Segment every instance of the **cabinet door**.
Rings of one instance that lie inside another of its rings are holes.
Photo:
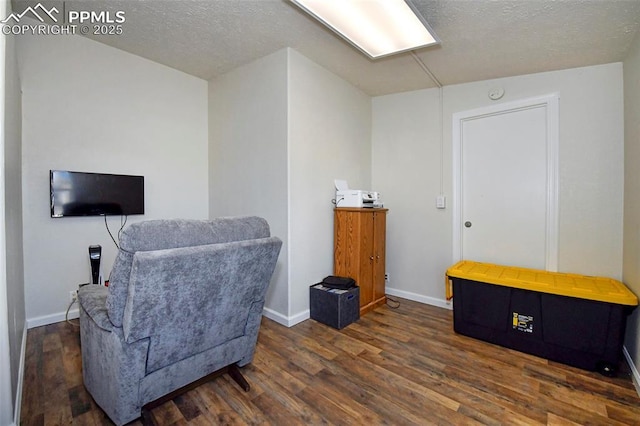
[[[336,211],[334,217],[334,275],[341,276],[351,277],[357,280],[359,275],[361,251],[360,242],[360,229],[358,215],[347,211]]]
[[[365,306],[373,300],[373,238],[372,234],[373,224],[373,216],[357,211],[336,211],[334,218],[335,223],[334,238],[334,275],[354,278],[360,289],[360,307]]]
[[[361,245],[360,268],[360,282],[356,283],[360,286],[360,305],[361,307],[374,302],[374,276],[375,254],[374,218],[374,214],[367,212],[358,214],[360,221],[360,241]]]
[[[374,262],[373,281],[373,300],[379,300],[385,296],[385,276],[386,270],[385,266],[386,256],[386,214],[383,212],[374,213],[374,226],[373,230],[374,240],[374,254],[375,258]]]
[[[366,311],[384,302],[385,292],[385,247],[386,217],[384,212],[367,209],[336,209],[334,216],[334,275],[352,277],[360,288],[360,307]]]

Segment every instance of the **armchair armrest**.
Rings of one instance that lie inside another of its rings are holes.
[[[87,285],[80,288],[78,292],[78,302],[81,307],[98,327],[106,331],[114,331],[114,326],[108,317],[106,305],[106,300],[109,288],[97,285]]]

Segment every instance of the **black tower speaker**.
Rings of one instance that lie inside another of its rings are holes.
[[[101,249],[101,245],[90,245],[88,251],[89,249],[89,255],[91,267],[92,281],[93,284],[100,284],[99,280],[100,270]]]

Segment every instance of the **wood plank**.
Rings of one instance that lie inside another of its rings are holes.
[[[607,417],[621,423],[625,424],[629,424],[640,425],[640,406],[628,406],[616,404],[611,404],[607,403]]]
[[[202,414],[200,410],[193,400],[189,396],[185,395],[180,395],[173,399],[173,401],[176,406],[185,420],[190,421],[196,418]]]
[[[550,413],[548,417],[548,421],[547,425],[550,426],[581,426],[580,424],[573,422],[561,417],[556,415],[552,413]]]
[[[232,407],[216,392],[217,383],[220,378],[209,382],[195,389],[199,397],[196,401],[203,403],[199,407],[202,414],[213,424],[222,424],[237,425],[246,424],[238,413],[234,411]],[[171,424],[163,422],[162,424]]]
[[[457,411],[486,424],[497,422],[506,422],[510,424],[523,424],[528,425],[534,423],[532,419],[494,403],[481,392],[474,388],[466,389],[440,372],[431,372],[419,366],[407,365],[401,357],[394,354],[383,353],[384,359],[376,362],[382,367],[414,381],[424,387],[435,390],[444,395],[450,395],[461,404]]]
[[[360,424],[380,424],[384,421],[378,414],[359,403],[353,398],[350,392],[345,392],[343,388],[334,385],[328,381],[316,379],[308,389],[312,389],[316,395],[320,395],[324,398],[330,401],[346,413],[344,419],[340,423],[345,423],[347,419],[356,419],[351,423]],[[318,375],[321,377],[325,374],[331,374],[327,372],[322,372]]]
[[[174,401],[168,401],[168,402],[157,407],[151,410],[151,415],[155,422],[159,424],[161,423],[166,424],[175,424],[180,421],[185,420],[181,412],[175,404]]]
[[[305,424],[319,424],[324,423],[323,417],[317,412],[314,407],[305,403],[295,394],[282,391],[286,388],[279,383],[271,379],[269,374],[256,369],[252,377],[252,382],[258,382],[266,391],[253,401],[265,399],[263,395],[269,395],[269,399],[274,399],[280,405],[284,407],[284,411],[287,411],[290,415],[302,420]]]
[[[388,397],[387,393],[377,387],[373,384],[363,386],[361,382],[357,382],[347,375],[339,371],[335,374],[324,370],[317,375],[321,380],[325,381],[335,388],[339,389],[341,393],[349,395],[353,401],[359,405],[363,406],[383,419],[383,423],[388,423],[396,425],[413,425],[425,423],[425,412],[417,415],[410,411],[404,410]]]
[[[263,414],[253,402],[253,400],[263,393],[263,391],[255,394],[251,399],[247,398],[247,393],[240,389],[232,380],[225,376],[216,383],[215,389],[219,396],[227,402],[227,403],[243,420],[253,424],[262,424],[267,422],[267,420]],[[252,388],[254,387],[252,383]]]

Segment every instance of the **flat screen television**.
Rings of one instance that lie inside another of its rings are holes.
[[[144,214],[144,176],[106,174],[56,170],[50,170],[50,197],[51,217],[56,218],[70,216],[132,215],[139,214]]]

